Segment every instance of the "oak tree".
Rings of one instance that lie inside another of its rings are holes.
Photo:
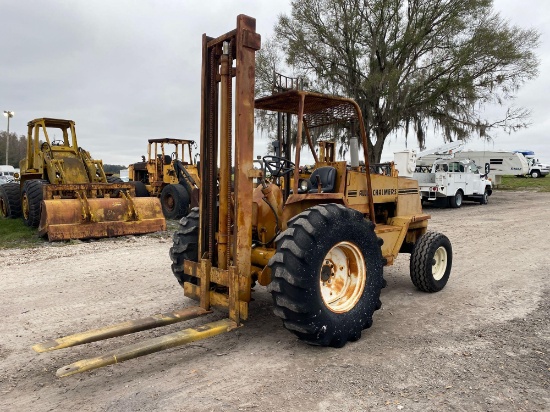
[[[432,127],[440,131],[445,141],[466,140],[473,135],[488,137],[491,129],[500,128],[511,131],[528,126],[529,110],[509,105],[524,82],[536,77],[539,63],[535,53],[540,34],[535,30],[517,27],[494,11],[493,0],[292,0],[290,15],[279,15],[274,37],[258,58],[258,73],[268,77],[271,69],[266,67],[282,60],[297,73],[309,79],[310,88],[317,91],[342,95],[355,99],[361,107],[367,132],[371,162],[379,162],[386,137],[400,129],[414,131],[419,145],[423,149],[427,128]],[[499,119],[489,118],[483,109],[494,103],[502,106],[506,112]],[[267,80],[258,83],[267,87]]]

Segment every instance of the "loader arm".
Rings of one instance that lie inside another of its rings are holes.
[[[176,173],[176,175],[180,183],[184,182],[188,185],[193,188],[199,189],[199,187],[191,175],[184,166],[182,162],[180,160],[176,159],[173,163],[174,165],[174,169]]]

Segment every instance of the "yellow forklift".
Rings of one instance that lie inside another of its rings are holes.
[[[227,314],[226,318],[125,347],[103,356],[79,361],[58,370],[58,376],[70,375],[223,333],[241,326],[249,316],[252,288],[256,282],[267,286],[273,298],[274,311],[285,327],[303,341],[317,345],[339,347],[360,338],[362,331],[372,325],[374,312],[380,308],[380,291],[385,285],[382,267],[393,264],[399,253],[411,253],[410,274],[413,284],[422,291],[435,292],[443,289],[449,278],[452,264],[452,247],[446,236],[426,230],[430,216],[422,212],[417,181],[399,176],[393,164],[369,165],[365,131],[361,112],[354,100],[292,89],[254,100],[255,53],[260,47],[260,37],[255,31],[255,19],[239,14],[236,29],[215,38],[203,35],[200,161],[200,206],[181,220],[170,250],[172,269],[186,296],[197,301],[198,305],[177,312],[140,319],[39,344],[33,349],[43,352],[129,333],[200,316],[217,307]],[[254,108],[290,114],[297,117],[298,132],[294,161],[278,156],[263,157],[264,170],[254,169]],[[364,164],[334,160],[334,145],[328,144],[316,155],[311,137],[317,128],[342,123],[356,132],[362,143]],[[305,140],[315,158],[315,166],[309,178],[300,178],[298,165]],[[253,183],[256,178],[261,182],[256,188]],[[288,195],[280,187],[290,187]]]

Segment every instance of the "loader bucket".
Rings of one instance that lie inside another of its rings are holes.
[[[62,199],[49,199],[42,202],[41,220],[38,230],[40,236],[47,236],[50,241],[111,237],[135,234],[142,234],[165,230],[166,226],[159,199],[151,197],[144,197],[134,198],[127,196],[112,198],[94,198]]]

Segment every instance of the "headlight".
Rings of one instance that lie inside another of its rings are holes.
[[[303,179],[299,181],[299,187],[302,192],[308,192],[310,188],[310,184],[309,180]]]

